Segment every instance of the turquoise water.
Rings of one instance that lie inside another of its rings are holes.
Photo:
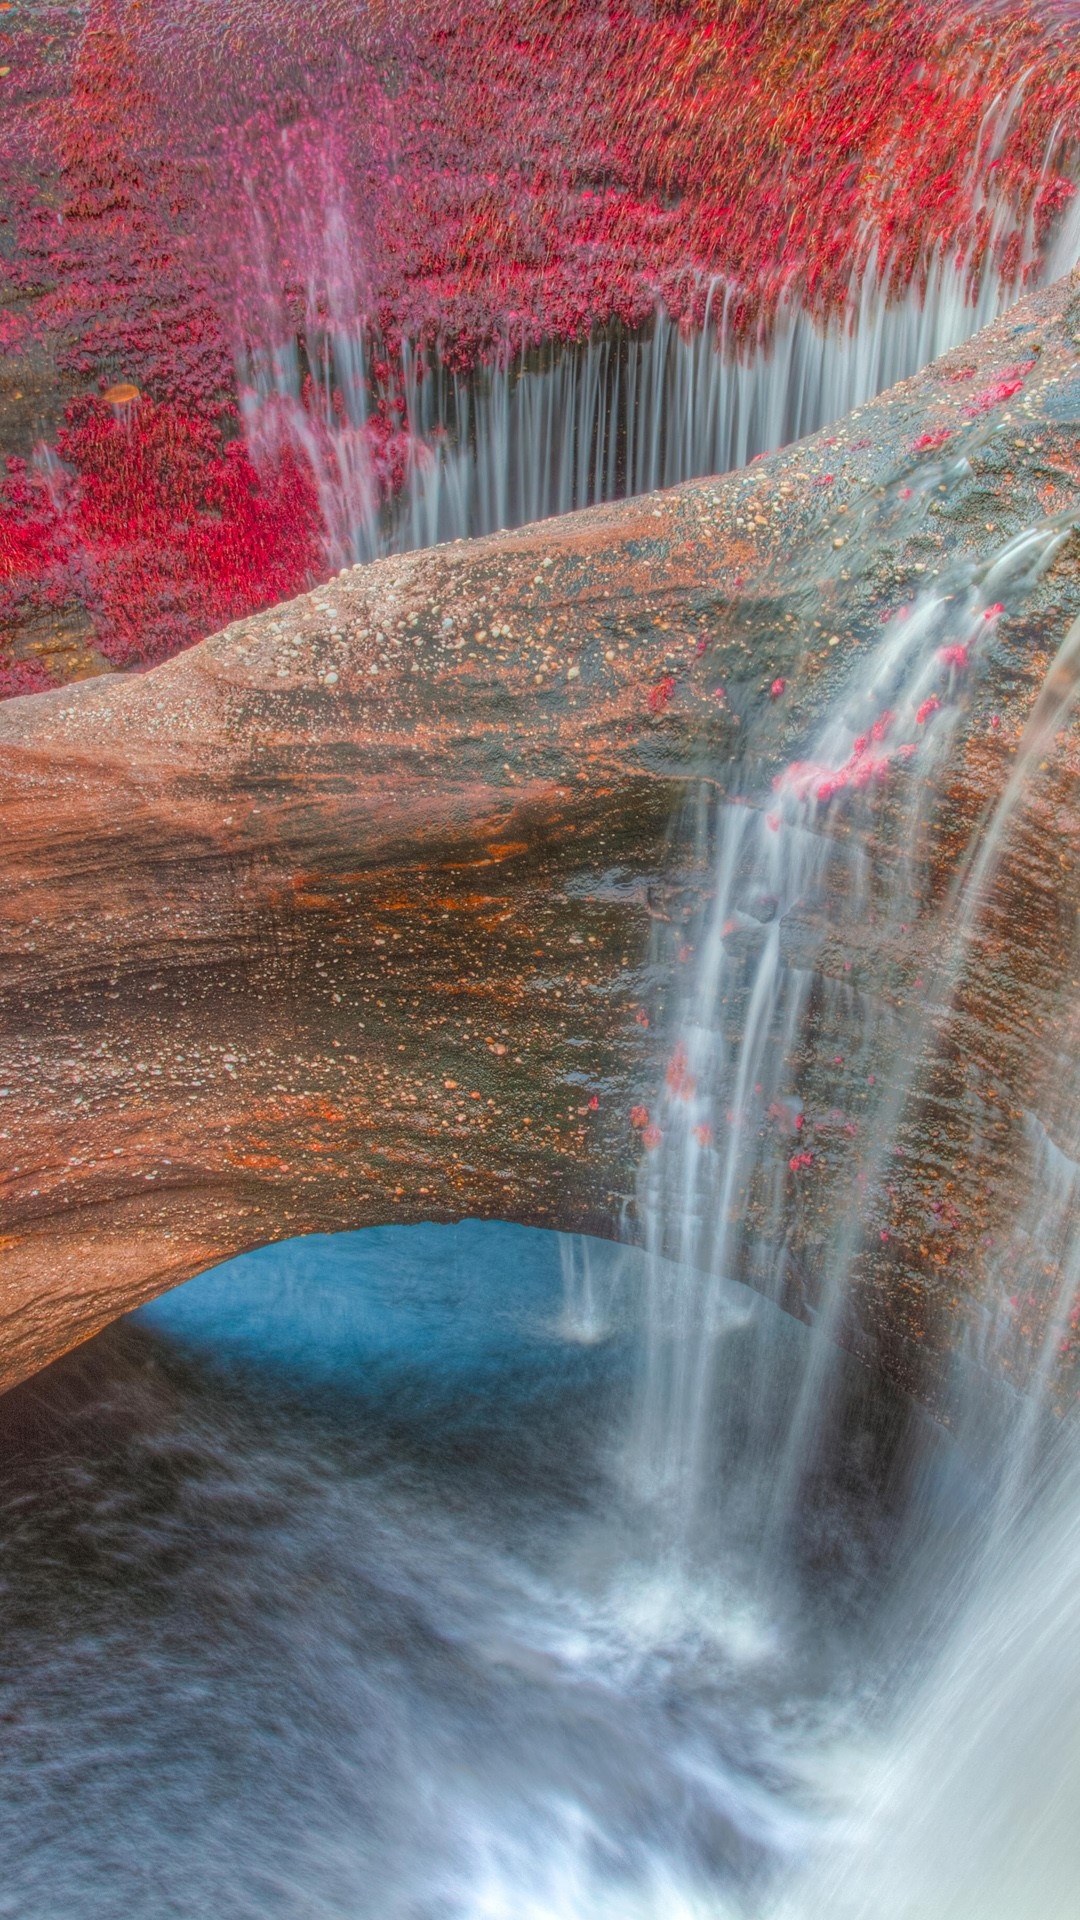
[[[611,1374],[615,1346],[600,1354],[577,1353],[556,1330],[563,1299],[558,1239],[547,1231],[466,1221],[454,1227],[375,1228],[353,1234],[319,1235],[258,1250],[214,1269],[139,1310],[127,1324],[162,1334],[177,1347],[253,1378],[262,1371],[290,1392],[336,1389],[373,1402],[405,1395],[416,1412],[433,1399],[448,1412],[463,1393],[475,1417],[486,1394],[501,1406],[509,1394],[535,1398],[584,1371]],[[598,1246],[596,1253],[617,1286],[618,1252]]]
[[[730,1384],[716,1436],[716,1501],[692,1561],[672,1562],[635,1491],[631,1474],[644,1258],[591,1244],[589,1338],[577,1338],[558,1237],[502,1225],[374,1230],[290,1243],[232,1261],[143,1309],[0,1402],[0,1848],[0,1914],[19,1920],[160,1920],[171,1915],[233,1920],[627,1920],[765,1914],[825,1832],[835,1803],[834,1754],[879,1709],[895,1649],[891,1610],[911,1472],[906,1417],[854,1370],[830,1455],[810,1477],[805,1527],[784,1566],[764,1580],[751,1546],[768,1460],[740,1452],[739,1434],[764,1431]],[[741,1339],[797,1351],[808,1331],[734,1287],[725,1338],[736,1382]],[[949,1471],[936,1471],[937,1506],[962,1511]]]

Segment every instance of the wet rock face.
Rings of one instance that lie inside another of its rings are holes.
[[[670,1057],[681,990],[694,967],[712,886],[710,806],[718,795],[766,806],[774,775],[792,761],[888,615],[965,554],[977,566],[1026,524],[1080,508],[1075,455],[1080,392],[1075,292],[1065,282],[835,430],[734,475],[508,534],[380,562],[216,636],[148,675],[81,682],[0,711],[3,1322],[0,1380],[11,1384],[136,1303],[247,1246],[304,1232],[473,1214],[609,1234],[635,1230],[641,1123]],[[880,1010],[877,1085],[903,1088],[894,1168],[881,1179],[864,1132],[827,1128],[834,1035],[808,1024],[800,1067],[813,1165],[781,1176],[788,1304],[814,1313],[837,1216],[874,1182],[874,1214],[840,1338],[874,1347],[892,1374],[932,1397],[944,1354],[993,1286],[1002,1235],[1019,1230],[1020,1134],[1035,1119],[1064,1153],[1080,1151],[1080,1115],[1072,1095],[1079,736],[1066,701],[1036,761],[947,1004],[928,1006],[931,957],[950,941],[950,885],[976,822],[1005,787],[1028,719],[1080,600],[1078,549],[1070,538],[957,697],[961,716],[924,817],[905,920],[870,924],[842,951],[825,910],[785,928],[827,998],[831,981]],[[840,839],[884,871],[892,857],[888,792],[852,807]],[[758,1192],[739,1202],[772,1220]]]

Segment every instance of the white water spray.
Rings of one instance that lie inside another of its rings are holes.
[[[940,929],[926,936],[926,983],[902,1014],[843,981],[864,927],[920,918],[920,836],[960,721],[960,696],[1005,609],[1017,611],[1073,529],[1052,519],[1012,539],[986,568],[958,569],[885,626],[800,759],[778,770],[770,791],[724,799],[715,818],[715,891],[692,985],[676,1020],[669,1070],[652,1117],[655,1143],[642,1159],[641,1194],[650,1258],[645,1359],[629,1440],[630,1480],[652,1514],[656,1547],[676,1586],[691,1591],[726,1508],[751,1509],[755,1544],[750,1586],[775,1610],[790,1575],[791,1543],[835,1409],[839,1340],[851,1330],[850,1289],[887,1213],[888,1177],[934,1021],[950,1008],[1032,774],[1077,699],[1077,627],[1070,628],[1046,676],[1000,798],[975,828]],[[1080,1435],[1052,1419],[1060,1354],[1080,1323],[1080,1171],[1029,1114],[1024,1135],[1030,1203],[1000,1253],[982,1340],[958,1354],[947,1405],[960,1444],[982,1473],[983,1524],[961,1565],[912,1536],[912,1563],[896,1615],[904,1654],[876,1711],[878,1736],[843,1737],[809,1788],[842,1809],[778,1899],[775,1920],[1064,1920],[1074,1911],[1080,1854],[1074,1795],[1080,1764]],[[857,1126],[872,1143],[844,1200],[831,1204],[824,1269],[816,1280],[800,1267],[799,1237],[821,1152],[846,1147]],[[809,1317],[814,1333],[797,1351],[778,1348],[769,1318],[732,1314],[738,1276]],[[822,1128],[801,1083],[834,1049],[836,1104]],[[888,810],[888,861],[862,850]],[[925,1637],[912,1637],[909,1607],[925,1609]],[[1075,1060],[1062,1056],[1062,1084],[1076,1083]]]
[[[689,997],[678,1017],[668,1073],[653,1116],[657,1143],[642,1161],[642,1205],[655,1269],[643,1385],[632,1440],[635,1478],[663,1515],[671,1549],[690,1554],[703,1509],[714,1496],[711,1434],[724,1384],[726,1282],[749,1276],[771,1299],[800,1306],[816,1327],[798,1381],[784,1380],[789,1433],[762,1499],[762,1545],[774,1547],[791,1521],[818,1425],[828,1412],[828,1376],[847,1309],[848,1286],[887,1183],[901,1112],[919,1061],[928,1013],[952,992],[974,909],[961,913],[929,988],[920,979],[914,1012],[905,1017],[845,983],[864,926],[917,919],[919,843],[927,797],[956,732],[961,691],[1007,602],[1017,607],[1068,536],[1069,526],[1050,521],[1011,540],[989,567],[961,569],[888,622],[800,759],[777,771],[771,793],[726,798],[715,821],[715,892]],[[795,1227],[810,1202],[820,1160],[843,1152],[858,1133],[871,1141],[840,1218],[830,1221],[826,1270],[812,1287],[800,1264]],[[807,1063],[831,1058],[834,1105],[812,1115],[799,1081]],[[859,840],[886,803],[891,817],[889,861],[873,863]],[[1010,782],[984,839],[999,847],[1017,795]],[[760,1356],[763,1404],[774,1405],[767,1351]],[[746,1473],[753,1435],[732,1469]],[[986,876],[978,869],[969,893],[973,903]],[[819,964],[826,943],[833,953],[827,970]]]
[[[774,1920],[809,1920],[825,1912],[839,1920],[1072,1920],[1080,1874],[1080,1825],[1076,1818],[1076,1788],[1080,1773],[1080,1440],[1074,1419],[1060,1427],[1049,1413],[1059,1345],[1080,1314],[1080,1167],[1061,1153],[1033,1120],[1028,1126],[1031,1197],[999,1278],[1005,1290],[986,1348],[961,1366],[953,1398],[954,1414],[984,1463],[985,1518],[965,1568],[927,1561],[918,1588],[925,1611],[924,1636],[891,1677],[899,1712],[886,1712],[879,1738],[856,1743],[835,1761],[860,1787],[772,1915]],[[1053,1273],[1055,1293],[1026,1394],[1003,1394],[998,1361],[1015,1347],[1028,1285]]]
[[[566,1340],[588,1345],[606,1339],[611,1327],[608,1300],[612,1283],[608,1273],[602,1279],[596,1268],[595,1250],[587,1235],[560,1235],[560,1257],[563,1281],[563,1306],[556,1330]]]

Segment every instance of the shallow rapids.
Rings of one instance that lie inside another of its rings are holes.
[[[782,1565],[761,1553],[760,1505],[785,1422],[765,1423],[747,1401],[758,1376],[738,1358],[770,1342],[780,1387],[815,1336],[763,1300],[729,1288],[724,1442],[691,1549],[675,1553],[638,1502],[633,1464],[645,1260],[624,1250],[580,1245],[562,1264],[557,1237],[504,1226],[374,1231],[262,1250],[145,1308],[0,1403],[0,1628],[4,1652],[0,1684],[0,1914],[31,1920],[190,1916],[374,1920],[751,1920],[997,1914],[963,1895],[964,1831],[933,1853],[918,1830],[922,1780],[939,1775],[948,1818],[962,1829],[963,1780],[974,1766],[993,1808],[1014,1804],[1011,1752],[1028,1756],[1010,1697],[1007,1731],[985,1698],[984,1653],[1013,1685],[1017,1652],[987,1625],[966,1634],[966,1664],[949,1666],[950,1624],[1005,1592],[1013,1620],[1032,1581],[1040,1777],[1029,1792],[1046,1801],[1053,1771],[1075,1760],[1076,1632],[1058,1666],[1053,1651],[1079,1604],[1060,1576],[1048,1599],[1037,1526],[1025,1558],[999,1544],[990,1572],[973,1552],[988,1511],[979,1448],[951,1440],[852,1365],[843,1369]],[[1048,1897],[1007,1911],[1046,1920],[1066,1909]],[[942,1905],[924,1880],[947,1867]],[[912,1905],[902,1876],[920,1870]]]

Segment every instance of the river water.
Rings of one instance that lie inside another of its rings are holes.
[[[921,848],[1003,619],[1027,608],[1074,529],[1063,515],[1018,532],[986,560],[959,557],[882,620],[794,761],[764,768],[750,751],[702,810],[701,845],[711,880],[643,1144],[636,1251],[496,1223],[370,1231],[267,1248],[176,1289],[0,1401],[0,1916],[24,1920],[738,1920],[1076,1920],[1080,1877],[1080,1458],[1074,1426],[1050,1413],[1059,1351],[1080,1316],[1080,1169],[1033,1110],[1015,1131],[1030,1197],[982,1301],[984,1339],[959,1346],[938,1425],[841,1349],[853,1281],[888,1228],[889,1173],[933,1030],[945,1031],[998,869],[1048,747],[1076,701],[1080,628],[1062,634],[996,806],[957,851],[953,891],[937,919]],[[864,927],[917,929],[927,959],[903,1018],[852,973]],[[819,1276],[796,1265],[794,1198],[860,1131],[870,1145],[833,1210]],[[1047,1303],[1021,1397],[1004,1383],[1012,1295]],[[965,464],[959,451],[888,497],[944,500]],[[717,405],[686,416],[732,422],[716,361],[699,356]],[[1073,1060],[1061,1059],[1062,1085],[1080,1101]],[[605,389],[596,377],[581,445]]]
[[[31,1920],[348,1916],[353,1920],[717,1920],[746,1916],[1056,1920],[1075,1888],[1080,1505],[1059,1480],[1035,1516],[994,1531],[986,1446],[947,1436],[852,1362],[839,1364],[782,1558],[761,1551],[760,1505],[786,1425],[761,1419],[759,1371],[738,1359],[770,1349],[777,1408],[819,1335],[734,1285],[723,1294],[729,1381],[689,1553],[656,1528],[634,1464],[651,1278],[644,1255],[519,1228],[469,1223],[301,1240],[244,1257],[145,1307],[1,1402],[0,1914]],[[1024,1838],[1016,1885],[1001,1871]]]

